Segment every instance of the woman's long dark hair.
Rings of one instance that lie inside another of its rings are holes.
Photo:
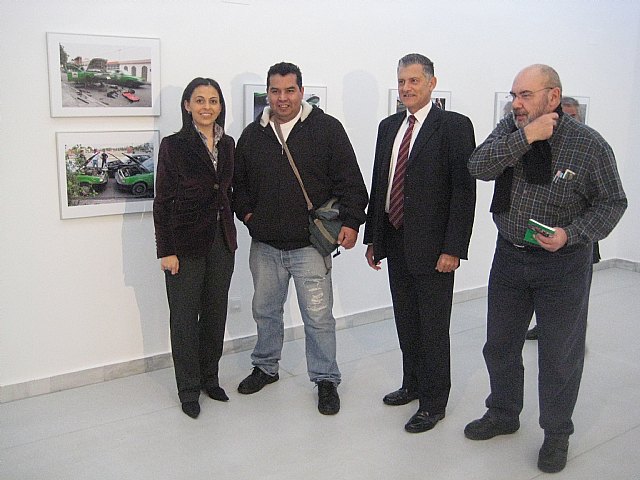
[[[185,132],[192,127],[193,122],[191,116],[185,107],[185,101],[189,101],[195,89],[200,86],[212,86],[218,91],[221,106],[221,110],[219,115],[216,120],[217,124],[224,128],[225,122],[226,107],[222,91],[220,85],[215,80],[208,78],[196,77],[188,84],[183,93],[181,101],[182,121],[182,128],[180,132]]]

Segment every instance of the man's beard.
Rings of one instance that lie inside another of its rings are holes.
[[[518,127],[519,128],[523,128],[536,119],[545,114],[548,106],[548,99],[544,97],[544,99],[533,113],[530,112],[524,120],[520,121],[516,119],[516,116],[521,109],[514,109],[513,111],[514,119]]]

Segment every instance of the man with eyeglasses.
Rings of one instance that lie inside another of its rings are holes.
[[[491,208],[498,235],[488,289],[487,339],[483,351],[490,379],[491,392],[486,401],[487,411],[483,417],[468,424],[465,429],[466,438],[485,441],[498,435],[515,433],[519,428],[519,415],[523,407],[524,372],[522,350],[529,321],[534,311],[539,327],[539,422],[546,435],[538,457],[538,469],[550,473],[560,471],[566,466],[569,436],[574,432],[572,418],[583,370],[587,313],[592,273],[592,242],[605,238],[620,220],[627,205],[612,149],[596,131],[563,113],[561,108],[562,86],[557,72],[547,65],[532,65],[519,72],[512,85],[513,114],[504,118],[484,142],[473,153],[468,163],[471,175],[485,181],[496,180]],[[528,226],[531,219],[554,229],[541,234]]]

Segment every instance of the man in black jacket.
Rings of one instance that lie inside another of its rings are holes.
[[[324,258],[311,244],[309,237],[309,214],[302,190],[275,131],[275,123],[279,125],[310,199],[316,209],[333,196],[338,197],[343,225],[337,241],[347,250],[355,246],[359,227],[364,221],[368,195],[352,146],[340,122],[304,101],[301,72],[297,66],[289,63],[279,63],[270,68],[267,75],[267,90],[269,105],[260,116],[244,130],[237,144],[234,183],[234,209],[239,219],[245,223],[252,238],[250,264],[254,284],[253,315],[257,325],[258,340],[252,354],[253,372],[237,387],[240,393],[251,394],[278,380],[278,368],[284,336],[283,308],[287,295],[289,281],[293,277],[305,330],[307,366],[310,380],[317,384],[319,397],[318,408],[322,414],[334,414],[339,411],[340,403],[336,388],[341,379],[336,359],[335,320],[332,313],[333,300],[331,283],[330,258]]]
[[[380,270],[381,260],[387,258],[390,287],[403,364],[403,376],[401,388],[385,396],[382,401],[388,405],[403,405],[419,399],[419,408],[404,427],[408,432],[419,433],[432,429],[445,415],[451,385],[449,330],[455,271],[467,256],[475,209],[475,183],[465,165],[475,146],[473,126],[468,118],[457,113],[443,110],[432,104],[431,95],[436,85],[432,61],[420,54],[408,54],[400,60],[397,71],[400,99],[408,110],[390,116],[379,124],[370,201],[364,238],[367,245],[366,258],[371,269]]]

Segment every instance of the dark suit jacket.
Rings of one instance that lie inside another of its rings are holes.
[[[466,260],[475,211],[475,181],[468,172],[467,161],[476,146],[472,122],[466,117],[454,112],[443,111],[433,105],[415,140],[408,162],[404,186],[404,241],[405,252],[412,257],[406,260],[410,269],[418,274],[425,269],[434,269],[440,254],[446,253]],[[379,124],[370,199],[364,236],[364,243],[373,244],[375,261],[386,258],[384,236],[388,222],[386,218],[385,205],[392,149],[397,132],[406,116],[406,111],[389,116]]]
[[[188,130],[163,138],[159,151],[154,204],[153,210],[158,258],[171,255],[186,256],[200,256],[206,254],[214,241],[218,212],[227,246],[231,252],[237,249],[235,226],[230,202],[234,163],[234,140],[225,134],[218,143],[218,157],[217,172],[214,167],[204,144],[196,130],[192,127]]]

